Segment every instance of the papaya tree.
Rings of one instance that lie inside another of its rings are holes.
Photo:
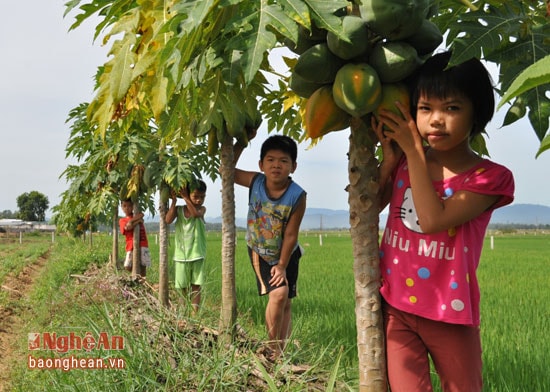
[[[316,144],[326,132],[350,129],[349,166],[348,165],[350,220],[354,260],[357,338],[360,391],[386,391],[384,341],[381,325],[378,260],[378,163],[375,138],[368,124],[372,111],[364,113],[364,106],[375,107],[383,101],[384,84],[398,83],[406,78],[441,44],[453,50],[452,62],[457,63],[472,56],[495,62],[499,67],[498,92],[508,89],[521,70],[547,56],[549,29],[545,1],[495,0],[452,0],[407,2],[395,0],[348,1],[344,0],[226,1],[215,0],[173,1],[74,0],[67,3],[67,12],[79,9],[73,29],[94,14],[102,18],[96,29],[96,38],[102,36],[105,43],[112,41],[110,60],[103,66],[95,98],[88,108],[88,115],[100,134],[105,135],[113,121],[134,110],[149,110],[164,140],[182,139],[189,144],[206,139],[219,149],[223,219],[222,272],[224,276],[222,312],[222,326],[227,329],[234,325],[236,310],[234,295],[234,213],[232,144],[237,141],[246,143],[246,127],[256,127],[263,118],[269,131],[279,130],[300,141],[309,138]],[[527,115],[540,141],[547,135],[550,108],[546,82],[518,95],[508,111],[504,124],[510,124]],[[295,53],[284,60],[292,72],[282,75],[270,64],[268,54],[281,46]],[[349,70],[336,79],[337,74],[352,58],[370,66]],[[313,116],[314,108],[321,104],[332,112],[321,121]],[[310,49],[330,57],[331,61],[318,64]],[[274,86],[265,81],[266,72],[279,76]],[[357,36],[367,38],[368,45],[360,51]],[[332,90],[315,94],[321,85],[332,84]],[[485,152],[482,138],[475,141],[478,151]],[[395,57],[404,58],[404,63],[394,61]],[[413,36],[420,31],[426,36]],[[376,88],[376,75],[381,88]]]

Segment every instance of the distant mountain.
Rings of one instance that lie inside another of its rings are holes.
[[[541,205],[529,204],[515,204],[500,208],[494,211],[490,223],[493,224],[517,224],[540,225],[546,225],[550,224],[550,207]],[[308,230],[349,229],[349,211],[345,210],[335,210],[320,208],[307,208],[301,227],[304,230]],[[246,218],[236,218],[236,225],[243,228],[246,227]],[[387,218],[387,214],[381,214],[379,220],[381,228],[385,225]],[[207,223],[221,223],[221,217],[215,218],[206,218]]]
[[[496,209],[493,213],[490,224],[518,224],[541,225],[546,225],[550,224],[550,207],[542,205],[528,204],[515,204]]]
[[[306,230],[332,229],[349,228],[349,212],[346,210],[335,210],[319,208],[307,208],[306,212],[302,221],[301,229]],[[212,218],[210,217],[205,217],[206,223],[221,224],[222,220],[221,217]],[[246,218],[236,217],[236,227],[246,227]]]

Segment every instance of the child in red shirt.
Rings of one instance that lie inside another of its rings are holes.
[[[133,245],[134,227],[139,224],[139,231],[141,254],[141,263],[139,272],[139,276],[146,277],[146,267],[151,266],[151,260],[145,228],[143,221],[143,213],[134,215],[133,209],[134,205],[131,199],[121,201],[121,207],[126,217],[119,219],[120,232],[125,236],[126,242],[126,256],[124,264],[124,268],[129,271],[132,271],[133,257]]]

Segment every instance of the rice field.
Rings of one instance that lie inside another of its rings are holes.
[[[550,392],[550,340],[546,336],[550,325],[550,234],[539,232],[526,234],[501,234],[486,238],[479,270],[479,277],[482,294],[481,313],[485,392]],[[299,240],[306,251],[300,263],[300,276],[298,282],[298,296],[293,302],[293,345],[298,356],[309,362],[318,352],[343,350],[339,373],[348,385],[356,385],[357,373],[353,263],[351,242],[348,232],[303,232]],[[257,296],[255,279],[248,261],[244,233],[240,232],[237,239],[236,260],[236,288],[239,323],[253,334],[264,337],[264,314],[266,298]],[[203,311],[214,314],[219,311],[221,284],[221,233],[211,231],[208,235],[207,283],[203,289]],[[2,259],[0,266],[0,284],[7,271],[13,272],[45,252],[50,245],[50,237],[45,237],[42,245],[34,243],[20,245],[0,244]],[[158,245],[155,233],[149,233],[149,240],[154,266],[148,270],[148,281],[155,283],[158,279]],[[75,263],[75,254],[71,246],[65,259],[67,263]],[[109,239],[105,238],[98,242],[108,245]],[[86,253],[97,261],[98,255]],[[440,390],[434,373],[436,391]],[[103,244],[103,254],[108,254],[108,250]],[[330,369],[331,363],[320,363]]]
[[[539,234],[496,235],[486,238],[478,272],[481,290],[482,335],[485,391],[504,392],[550,392],[550,339],[546,336],[550,325],[550,234]],[[305,254],[301,260],[298,284],[298,296],[293,302],[294,339],[304,346],[319,344],[332,344],[344,347],[347,353],[342,364],[354,372],[356,365],[356,335],[354,305],[354,283],[351,241],[348,232],[320,233],[301,234],[300,243],[305,247]],[[244,234],[238,236],[236,264],[236,282],[238,309],[242,317],[248,317],[262,333],[265,301],[257,296],[255,282],[245,249]],[[206,297],[219,298],[220,266],[220,239],[218,233],[209,233],[209,284],[205,287]]]

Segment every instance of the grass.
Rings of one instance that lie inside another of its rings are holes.
[[[110,247],[106,238],[100,241],[96,239],[92,250],[80,242],[58,241],[50,253],[51,262],[31,298],[32,320],[22,335],[22,350],[25,354],[26,333],[32,331],[65,331],[69,328],[124,335],[128,346],[121,352],[103,354],[119,356],[125,359],[126,369],[113,371],[29,371],[23,363],[17,371],[17,390],[36,390],[38,384],[46,390],[85,391],[90,390],[240,391],[247,381],[250,367],[257,367],[253,356],[244,357],[237,354],[237,347],[218,347],[210,335],[202,335],[200,343],[194,342],[186,332],[177,331],[169,316],[145,298],[139,304],[127,301],[121,312],[119,293],[97,288],[82,293],[69,275],[85,269],[89,262],[105,263]],[[490,249],[490,239],[486,240],[479,271],[479,277],[482,294],[482,333],[485,391],[541,392],[550,390],[550,379],[547,375],[548,354],[550,346],[546,331],[550,321],[550,292],[548,288],[550,235],[506,235],[494,237],[494,249]],[[322,247],[318,234],[302,235],[301,241],[306,251],[301,261],[297,297],[293,302],[293,332],[290,356],[293,363],[308,363],[314,368],[297,381],[281,383],[281,374],[266,369],[267,390],[296,391],[311,390],[309,382],[316,377],[323,377],[325,390],[354,390],[357,386],[357,366],[351,241],[348,233],[331,233],[322,237]],[[238,321],[253,339],[265,339],[264,322],[265,298],[258,297],[242,234],[238,238],[236,258],[236,290],[239,315]],[[219,316],[221,281],[220,260],[221,238],[219,233],[208,233],[208,280],[204,288],[203,304],[199,324],[215,327]],[[150,245],[154,265],[148,272],[148,281],[158,281],[158,245],[150,233]]]

